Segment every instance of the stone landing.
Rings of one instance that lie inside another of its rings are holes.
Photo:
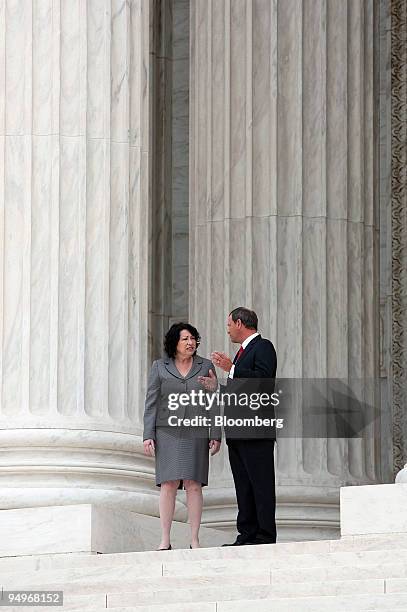
[[[3,540],[0,562],[0,585],[5,591],[20,590],[63,590],[64,601],[63,610],[93,612],[109,609],[113,612],[244,612],[251,609],[261,612],[325,612],[398,611],[407,610],[407,534],[405,516],[407,484],[348,487],[341,491],[342,538],[338,540],[280,543],[274,545],[231,547],[219,547],[219,535],[224,542],[224,534],[202,529],[202,543],[207,536],[207,548],[188,550],[187,527],[184,523],[177,542],[179,525],[175,525],[173,544],[176,550],[161,552],[151,551],[98,554],[47,554],[23,555],[23,538],[31,548],[40,535],[41,520],[35,521],[32,513],[22,531],[24,516],[21,511],[7,511],[15,520],[7,532],[4,513],[0,517],[3,522],[0,534]],[[114,515],[106,509],[89,506],[35,509],[42,520],[43,533],[48,533],[48,546],[57,531],[52,528],[64,519],[64,538],[60,537],[60,552],[66,550],[93,553],[102,548],[106,551],[124,541],[127,546],[155,547],[158,537],[158,525],[152,519],[125,512]],[[10,557],[13,536],[16,547],[14,554],[20,556]],[[118,522],[112,527],[113,515]],[[35,607],[40,611],[50,608]]]

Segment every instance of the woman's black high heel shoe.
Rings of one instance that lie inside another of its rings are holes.
[[[172,548],[171,543],[168,548],[157,549],[157,551],[161,551],[172,550]]]

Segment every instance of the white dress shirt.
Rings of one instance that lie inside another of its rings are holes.
[[[259,334],[260,333],[256,332],[254,333],[245,339],[241,345],[244,351],[248,345],[253,339],[259,335]],[[233,364],[229,373],[228,377],[233,379],[234,374],[235,364]]]

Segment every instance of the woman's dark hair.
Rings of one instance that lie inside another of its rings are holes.
[[[180,339],[181,331],[186,330],[195,338],[197,347],[200,343],[201,338],[196,328],[188,323],[179,322],[172,325],[166,334],[164,340],[164,349],[169,358],[174,358],[176,354],[177,345]],[[195,351],[193,355],[196,355],[196,351]]]

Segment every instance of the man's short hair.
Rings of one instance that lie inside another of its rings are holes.
[[[255,312],[244,307],[237,307],[230,312],[230,315],[235,323],[239,318],[242,323],[246,328],[251,329],[257,331],[258,327],[258,318]]]

